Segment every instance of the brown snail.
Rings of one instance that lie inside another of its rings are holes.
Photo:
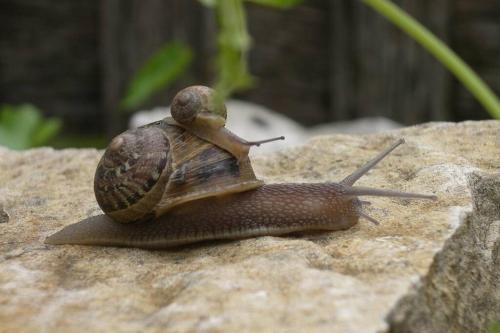
[[[355,182],[404,141],[399,140],[339,183],[265,184],[256,178],[247,155],[250,147],[281,138],[248,143],[224,128],[226,110],[224,106],[217,108],[213,100],[213,91],[207,87],[195,86],[184,89],[176,95],[172,104],[172,117],[121,134],[113,139],[98,165],[95,176],[94,187],[97,201],[106,215],[98,215],[68,226],[46,239],[47,244],[74,244],[162,248],[211,239],[242,238],[263,235],[278,235],[307,230],[338,230],[351,228],[361,216],[377,224],[376,220],[362,212],[362,203],[357,197],[365,195],[431,199],[436,196],[354,186]]]
[[[213,100],[214,93],[211,88],[200,86],[192,86],[181,91],[174,97],[171,109],[172,117],[121,134],[114,138],[108,147],[97,168],[94,181],[94,190],[98,204],[104,212],[114,220],[120,222],[132,222],[160,216],[181,203],[206,197],[244,191],[261,186],[263,181],[257,180],[252,170],[248,156],[250,146],[280,139],[278,138],[254,142],[249,142],[238,137],[225,128],[226,112],[224,105],[217,107]],[[236,162],[232,156],[237,156]]]
[[[247,141],[235,135],[224,127],[227,116],[227,112],[224,104],[218,105],[215,100],[215,94],[212,89],[204,86],[192,86],[182,90],[174,97],[171,108],[172,118],[167,118],[163,120],[169,124],[183,128],[197,137],[212,143],[229,152],[240,161],[247,157],[251,146],[258,146],[261,144],[277,140],[284,140],[283,136],[260,141]]]

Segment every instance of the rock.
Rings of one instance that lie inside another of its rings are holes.
[[[0,224],[0,332],[37,332],[44,331],[75,332],[103,331],[124,332],[231,332],[235,331],[260,332],[461,332],[484,331],[499,312],[499,212],[500,121],[427,124],[374,135],[356,136],[339,135],[314,138],[304,146],[254,158],[255,173],[268,182],[340,180],[398,137],[406,137],[406,143],[359,181],[359,185],[438,194],[437,202],[373,198],[367,212],[382,222],[378,227],[364,220],[347,231],[296,235],[292,237],[263,237],[234,241],[203,243],[167,251],[152,251],[125,248],[45,245],[43,239],[64,226],[100,212],[92,193],[93,173],[101,153],[95,150],[56,150],[44,148],[18,152],[0,148],[0,202],[11,218],[9,222]]]
[[[417,288],[411,290],[409,294],[401,299],[389,317],[393,332],[482,332],[494,322],[500,320],[500,173],[493,175],[473,173],[469,176],[469,184],[472,194],[473,211],[465,214],[460,225],[452,236],[445,243],[442,250],[436,255],[428,273]]]
[[[1,204],[0,207],[0,223],[6,223],[8,222],[10,217],[9,216],[5,210],[3,208]]]

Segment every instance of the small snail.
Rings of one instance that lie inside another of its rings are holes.
[[[240,161],[247,157],[251,146],[258,146],[261,144],[278,140],[284,140],[283,136],[260,141],[250,142],[242,139],[231,132],[224,127],[227,116],[227,112],[224,104],[218,105],[215,100],[215,94],[212,89],[204,86],[192,86],[182,90],[174,97],[171,108],[172,118],[167,118],[163,120],[169,124],[183,128],[200,138],[212,143],[229,152]]]
[[[357,197],[366,195],[429,199],[436,199],[436,196],[354,186],[355,182],[404,141],[400,139],[363,166],[340,182],[315,183],[265,184],[256,178],[247,155],[250,147],[282,138],[251,142],[242,139],[224,128],[226,113],[225,106],[217,108],[213,100],[213,91],[208,87],[194,86],[183,90],[174,97],[171,111],[172,117],[121,134],[112,140],[97,167],[94,182],[94,189],[98,203],[105,214],[92,217],[66,227],[46,239],[46,244],[72,244],[137,247],[146,248],[165,248],[204,240],[242,238],[263,235],[279,235],[308,230],[339,230],[351,228],[362,217],[374,223],[379,223],[362,211],[362,201]]]

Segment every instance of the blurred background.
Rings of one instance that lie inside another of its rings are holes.
[[[23,148],[48,144],[57,147],[105,146],[110,137],[126,129],[133,112],[168,105],[177,91],[190,84],[213,84],[217,69],[214,65],[218,36],[217,19],[214,9],[194,0],[0,0],[0,102],[2,109],[0,116],[0,142],[11,141],[12,148]],[[458,82],[430,55],[406,35],[358,0],[308,0],[284,9],[245,2],[246,22],[252,42],[248,57],[249,72],[255,77],[252,86],[233,95],[237,99],[258,104],[289,118],[304,130],[327,123],[364,118],[383,117],[404,125],[433,121],[452,121],[487,119],[492,118]],[[483,78],[496,94],[500,94],[500,0],[394,0],[449,45]],[[174,41],[182,46],[176,57],[180,68],[165,86],[124,110],[121,106],[127,94],[142,87],[131,83],[137,75],[166,44]]]

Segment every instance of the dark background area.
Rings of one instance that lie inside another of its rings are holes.
[[[357,0],[308,1],[290,10],[283,11],[247,4],[248,24],[254,42],[250,57],[250,70],[258,79],[256,87],[235,97],[265,105],[306,125],[369,116],[385,116],[405,124],[439,120],[485,119],[490,117],[465,89],[418,45],[372,10]],[[177,90],[189,84],[209,84],[213,80],[212,61],[215,50],[215,25],[213,13],[194,0],[0,0],[0,103],[33,103],[49,115],[63,118],[65,131],[77,133],[116,133],[126,126],[126,116],[115,111],[132,75],[165,41],[182,40],[194,50],[195,58],[187,73],[171,87],[150,100],[142,109],[160,105],[167,105]],[[400,5],[450,45],[496,92],[500,95],[500,0],[395,0]]]

